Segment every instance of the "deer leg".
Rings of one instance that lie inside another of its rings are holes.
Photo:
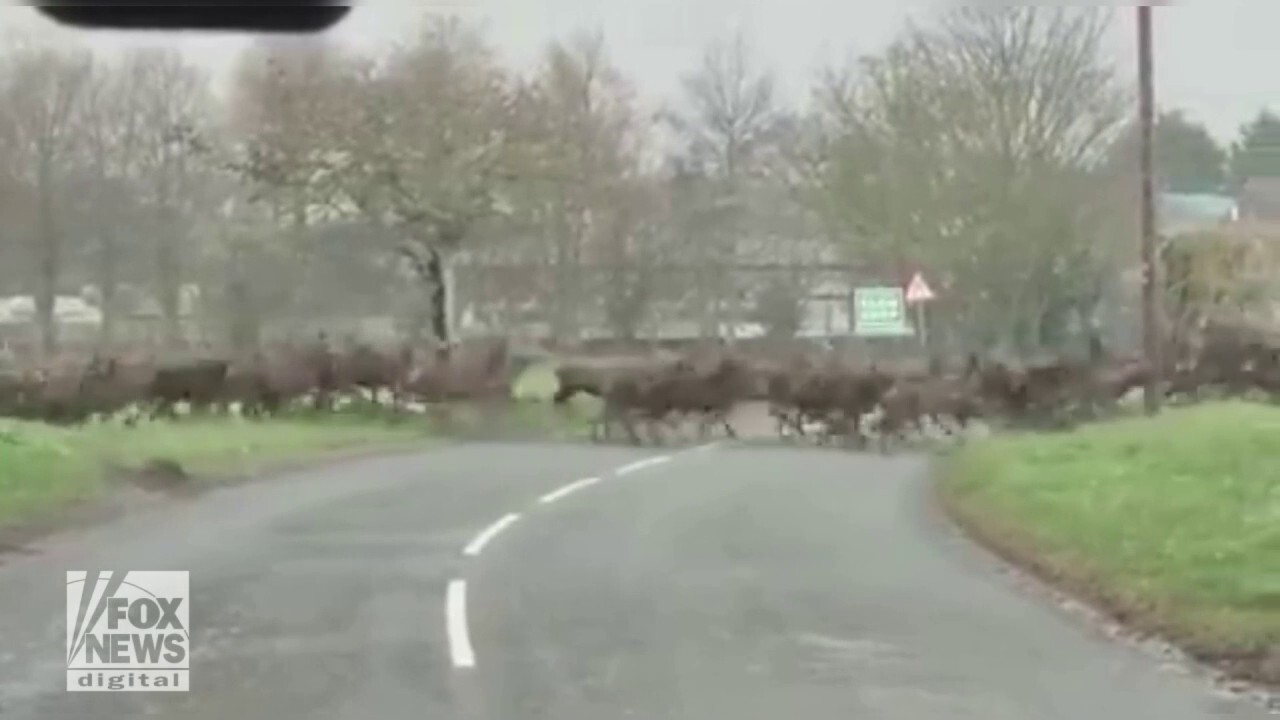
[[[726,436],[731,439],[737,439],[738,435],[729,420],[729,413],[722,413],[720,419],[726,433]]]
[[[824,424],[824,442],[835,444],[846,448],[858,444],[858,435],[856,417],[843,412],[828,416]]]
[[[789,437],[793,440],[798,441],[804,437],[803,427],[804,421],[804,413],[798,408],[792,408],[780,419],[788,433]]]
[[[633,445],[641,445],[642,443],[638,433],[634,425],[631,417],[627,414],[623,412],[622,419],[622,423]]]
[[[955,436],[958,443],[964,444],[969,428],[969,423],[972,417],[968,408],[963,406],[955,408],[953,414],[956,429]]]
[[[632,443],[638,445],[640,440],[634,427],[628,410],[614,403],[606,402],[599,423],[603,438],[607,439],[611,437],[611,430],[615,423],[620,425]]]
[[[769,412],[775,423],[775,430],[779,438],[785,439],[789,435],[788,431],[791,426],[789,412],[779,406],[772,406]]]
[[[877,439],[879,450],[881,454],[888,454],[889,448],[889,441],[891,433],[890,424],[887,417],[882,419],[878,426],[879,437]]]
[[[602,442],[608,439],[608,433],[609,423],[614,412],[614,408],[611,404],[606,402],[602,408],[600,414],[591,422],[591,438],[593,442]]]
[[[665,438],[661,432],[661,426],[666,422],[665,418],[659,417],[651,417],[647,419],[647,425],[649,429],[650,442],[656,446],[660,446],[665,444]]]
[[[710,411],[703,411],[700,423],[698,437],[698,442],[706,442],[714,436],[718,419],[718,415]]]
[[[857,409],[843,411],[842,418],[845,434],[844,446],[860,449],[865,447],[866,441],[863,414]]]
[[[710,414],[704,411],[698,413],[698,421],[697,436],[699,441],[705,441],[710,437],[712,420]]]
[[[805,419],[813,415],[798,406],[796,410],[788,419],[796,431],[796,437],[808,437],[804,430]]]

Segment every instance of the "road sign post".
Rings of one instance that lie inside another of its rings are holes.
[[[909,336],[915,333],[907,321],[905,296],[902,287],[869,287],[854,289],[854,306],[855,334],[860,337],[898,337]]]
[[[926,319],[925,303],[915,303],[916,326],[921,346],[927,348],[928,344],[928,333]]]
[[[921,346],[927,349],[928,343],[926,304],[936,297],[921,273],[917,272],[913,276],[907,286],[905,293],[906,302],[914,306],[916,323]]]

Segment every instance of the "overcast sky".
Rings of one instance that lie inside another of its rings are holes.
[[[933,13],[941,3],[914,2],[909,10],[887,2],[840,0],[454,0],[450,2],[420,3],[383,1],[361,4],[333,34],[344,43],[375,48],[396,41],[426,12],[451,12],[475,18],[488,25],[491,38],[515,64],[530,67],[545,43],[583,28],[604,30],[613,59],[636,81],[643,96],[654,102],[677,96],[680,76],[694,66],[704,45],[739,28],[778,77],[786,98],[800,102],[815,68],[851,55],[875,52],[886,45],[909,17]],[[1158,101],[1162,108],[1181,106],[1221,138],[1232,138],[1238,125],[1264,106],[1280,107],[1280,42],[1276,42],[1276,28],[1280,26],[1280,3],[1273,0],[1183,0],[1173,7],[1156,8],[1156,57]],[[239,37],[111,32],[86,34],[88,44],[107,53],[137,44],[175,44],[223,81],[245,39]],[[1134,64],[1132,9],[1120,9],[1115,18],[1114,59],[1132,77]],[[58,33],[30,7],[0,7],[0,27]]]

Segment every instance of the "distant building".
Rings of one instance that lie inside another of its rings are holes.
[[[1158,234],[1166,238],[1205,230],[1238,221],[1241,217],[1241,203],[1231,196],[1205,193],[1162,193],[1158,198]]]
[[[59,296],[55,299],[54,316],[56,321],[63,324],[84,325],[96,327],[101,324],[102,314],[99,309],[89,304],[82,298],[75,296]],[[0,299],[0,324],[23,324],[34,322],[36,315],[36,304],[34,298],[27,296],[15,296]]]

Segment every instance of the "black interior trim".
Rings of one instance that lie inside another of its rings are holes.
[[[204,2],[163,5],[147,5],[101,2],[93,4],[53,2],[37,4],[42,11],[61,23],[87,28],[172,30],[181,29],[216,31],[290,32],[317,32],[331,27],[343,19],[352,8],[348,5],[337,5],[325,2],[299,2],[264,5],[229,5]]]

